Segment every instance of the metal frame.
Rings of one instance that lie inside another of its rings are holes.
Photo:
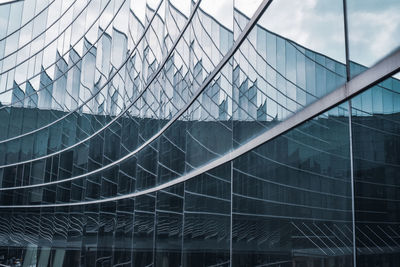
[[[0,7],[2,5],[12,4],[18,2],[23,1],[25,0],[9,0],[6,2],[0,3]]]
[[[31,18],[28,20],[22,25],[20,25],[20,27],[12,32],[1,38],[0,37],[0,41],[6,40],[9,37],[15,33],[22,30],[24,27],[33,21],[41,14],[49,8],[56,0],[53,0],[49,3],[41,10]],[[10,0],[10,2],[8,2],[0,3],[0,5],[11,4],[18,2],[20,1],[18,0]],[[74,4],[73,2],[72,6]],[[49,28],[48,26],[47,30]]]
[[[32,79],[39,76],[47,70],[53,66],[56,66],[57,62],[61,61],[66,54],[74,50],[75,46],[82,40],[84,39],[84,35],[83,35],[58,59],[54,62],[41,71],[28,78],[23,82],[17,84],[17,87],[12,87],[0,92],[0,95],[4,94],[11,91],[28,82]],[[0,107],[0,110],[9,107],[17,103],[20,103],[32,96],[54,84],[58,79],[63,76],[67,74],[71,69],[77,65],[79,61],[78,61],[73,64],[64,72],[57,79],[51,80],[53,81],[42,88],[31,94],[27,95],[23,98],[11,103],[9,103]],[[31,59],[36,55],[44,50],[63,33],[76,22],[77,17],[71,22],[70,22],[66,28],[54,39],[49,43],[21,62],[17,64],[18,66]],[[122,4],[114,16],[106,26],[101,35],[97,39],[88,49],[82,56],[83,57],[90,52],[90,51],[106,32],[107,28],[111,25],[120,9],[122,8],[123,4]],[[25,133],[17,136],[11,137],[7,139],[0,140],[0,144],[34,133],[39,130],[39,128]],[[86,31],[85,34],[91,29],[100,18],[107,8],[111,1],[109,0],[106,4],[101,12],[94,22],[90,26]],[[70,115],[81,107],[87,103],[85,101],[79,108],[72,111],[64,116],[65,117]],[[50,123],[46,125],[50,127]],[[81,10],[82,12],[85,10]],[[80,14],[76,17],[80,16]],[[47,126],[45,125],[43,127]]]
[[[352,221],[352,239],[353,247],[352,245],[353,259],[353,266],[357,266],[356,239],[356,233],[355,235],[356,228],[355,221],[356,223],[355,214],[355,192],[354,173],[353,156],[352,133],[352,106],[350,98],[348,101],[348,108],[349,116],[348,114],[349,132],[349,141],[350,163],[350,171],[351,193],[351,199]],[[350,66],[349,38],[348,29],[347,0],[343,0],[343,10],[344,28],[344,32],[346,64],[346,76],[348,82],[351,79]]]
[[[400,49],[397,50],[369,69],[360,74],[345,84],[319,100],[311,104],[269,130],[251,140],[240,147],[213,161],[193,171],[173,180],[148,189],[120,196],[90,201],[85,201],[73,203],[66,203],[35,205],[26,205],[0,206],[0,208],[33,208],[56,207],[76,206],[101,203],[136,197],[158,191],[186,181],[232,160],[273,139],[278,136],[313,118],[335,106],[348,100],[359,93],[395,74],[400,70]],[[211,81],[211,78],[206,80],[204,84]],[[211,76],[215,76],[217,72],[213,73]],[[222,68],[222,62],[218,65]],[[84,176],[91,175],[86,173]],[[245,38],[246,34],[241,36]],[[235,49],[232,47],[231,52]],[[266,0],[265,2],[271,3]]]
[[[89,136],[74,144],[70,146],[52,153],[36,158],[24,161],[17,162],[4,165],[1,165],[0,168],[5,168],[33,162],[36,161],[41,160],[57,155],[74,148],[83,143],[86,142],[98,134],[105,130],[113,123],[117,120],[129,110],[140,98],[149,87],[162,70],[165,65],[172,54],[174,52],[175,48],[185,32],[191,21],[194,16],[190,16],[183,28],[180,34],[173,44],[169,52],[165,57],[159,66],[157,70],[153,73],[148,82],[143,89],[138,95],[130,104],[108,123],[99,129]],[[132,52],[135,51],[140,42],[147,32],[150,27],[152,20],[150,22],[143,32],[142,36],[136,44]],[[197,10],[197,7],[199,7],[201,0],[199,0],[194,10]],[[160,4],[157,9],[158,10],[164,0],[161,0]],[[0,191],[9,189],[7,188],[0,188]],[[16,187],[19,188],[26,188],[24,187]],[[1,145],[3,141],[0,141]],[[61,183],[64,180],[60,180]],[[101,91],[102,89],[98,90]]]
[[[79,106],[72,110],[68,113],[61,117],[39,128],[37,128],[29,132],[24,133],[17,136],[11,137],[7,139],[1,140],[0,143],[1,144],[21,138],[25,137],[40,131],[48,128],[76,112],[88,103],[98,95],[113,79],[126,64],[132,56],[136,49],[139,44],[144,37],[148,29],[151,25],[151,23],[155,16],[153,16],[144,32],[137,42],[135,46],[122,64],[116,70],[109,78],[105,83],[96,93],[92,95]],[[50,85],[54,84],[56,78],[53,82],[38,90],[34,94],[35,94],[40,91],[47,88]],[[77,61],[65,72],[59,77],[61,77],[75,66],[79,61]],[[116,14],[108,24],[105,30],[103,30],[103,35],[106,29],[110,26],[116,16]],[[92,44],[86,53],[83,54],[84,57],[90,51],[94,44]],[[26,95],[23,100],[29,97],[33,94],[29,95]],[[95,44],[99,41],[102,35],[96,40]],[[22,100],[19,100],[11,104],[19,103]],[[157,11],[163,1],[163,0],[161,0],[159,5]],[[35,77],[42,73],[41,72],[30,78]],[[118,10],[119,11],[123,5],[121,5]],[[52,66],[51,64],[48,68]],[[59,60],[62,58],[61,56]],[[14,88],[10,88],[9,90]]]
[[[0,188],[0,191],[13,190],[27,188],[32,188],[57,184],[74,180],[98,173],[102,171],[110,168],[130,158],[142,150],[164,133],[174,122],[178,120],[181,116],[196,100],[212,81],[219,72],[231,58],[238,49],[264,12],[273,0],[264,0],[262,4],[259,7],[254,15],[240,35],[235,43],[221,61],[209,75],[198,90],[193,95],[193,96],[177,114],[170,120],[159,131],[140,146],[123,157],[109,164],[90,172],[79,175],[61,180],[46,183],[22,186],[14,187]],[[199,0],[193,10],[189,19],[191,20],[199,7],[202,0]],[[149,80],[148,86],[142,91],[143,93],[156,77],[161,70],[161,67]],[[188,26],[190,21],[189,20],[178,38],[182,37],[184,32]],[[164,61],[160,66],[165,65],[168,58],[167,56]],[[170,51],[173,51],[178,42],[176,42]]]

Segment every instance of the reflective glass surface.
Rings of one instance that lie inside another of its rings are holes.
[[[389,78],[352,99],[352,124],[355,194],[355,210],[357,245],[357,261],[360,266],[395,266],[400,263],[399,244],[399,233],[400,167],[399,145],[400,135],[399,121],[400,107],[400,81],[394,78]]]
[[[283,264],[281,266],[352,266],[352,208],[350,169],[348,114],[347,102],[338,107],[255,149],[233,161],[233,172],[232,215],[233,219],[232,242],[232,259],[235,266],[263,266]]]
[[[391,37],[400,35],[400,2],[395,0],[384,0],[380,1],[368,0],[364,1],[354,0],[346,0],[347,8],[348,35],[349,43],[349,58],[351,62],[361,65],[363,68],[352,69],[351,76],[356,75],[365,69],[370,67],[384,57],[400,46],[400,41],[396,38]]]
[[[318,0],[314,1],[258,0],[245,1],[137,0],[34,0],[0,3],[0,265],[11,266],[305,266],[399,266],[399,145],[400,83],[397,75],[387,78],[400,70],[400,59],[395,37],[398,29],[397,2],[384,0],[382,5],[370,2]]]

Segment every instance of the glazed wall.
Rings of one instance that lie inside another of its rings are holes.
[[[323,104],[326,96],[336,92],[387,56],[399,43],[391,41],[384,47],[379,40],[391,40],[385,31],[373,45],[359,41],[357,33],[374,36],[386,26],[377,23],[375,27],[357,24],[362,12],[374,15],[377,19],[385,15],[398,27],[400,20],[390,9],[400,10],[399,4],[388,1],[387,7],[375,8],[372,1],[361,7],[352,1],[320,1],[298,5],[303,17],[299,19],[288,1],[259,1],[265,9],[253,13],[241,9],[240,0],[229,5],[228,25],[226,16],[210,11],[210,1],[196,2],[188,1],[189,15],[170,1],[145,4],[142,16],[137,5],[125,0],[95,1],[53,1],[19,1],[0,5],[1,20],[7,21],[0,31],[0,256],[4,255],[3,263],[12,258],[22,258],[23,266],[273,266],[395,266],[400,264],[399,184],[400,148],[400,84],[398,73],[361,90],[359,94],[340,102],[272,139],[226,161],[221,160],[284,124],[293,116],[313,105]],[[297,18],[280,24],[273,23],[276,16]],[[314,29],[313,24],[319,24],[322,31]],[[250,20],[260,12],[258,20]]]

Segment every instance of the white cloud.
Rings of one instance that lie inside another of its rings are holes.
[[[323,1],[311,0],[296,1],[286,0],[281,0],[273,2],[263,15],[259,22],[265,28],[304,46],[310,49],[331,57],[342,62],[345,62],[344,27],[343,16],[343,8],[340,1],[322,0]]]
[[[373,10],[364,10],[351,12],[349,15],[349,30],[350,56],[351,60],[364,65],[370,66],[399,46],[400,42],[398,38],[400,35],[400,4],[397,9],[388,7],[386,10],[377,11]]]

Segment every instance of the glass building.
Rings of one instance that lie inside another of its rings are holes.
[[[400,2],[396,0],[224,0],[19,0],[0,2],[0,266],[238,266],[325,267],[342,266],[400,266],[400,38]]]

